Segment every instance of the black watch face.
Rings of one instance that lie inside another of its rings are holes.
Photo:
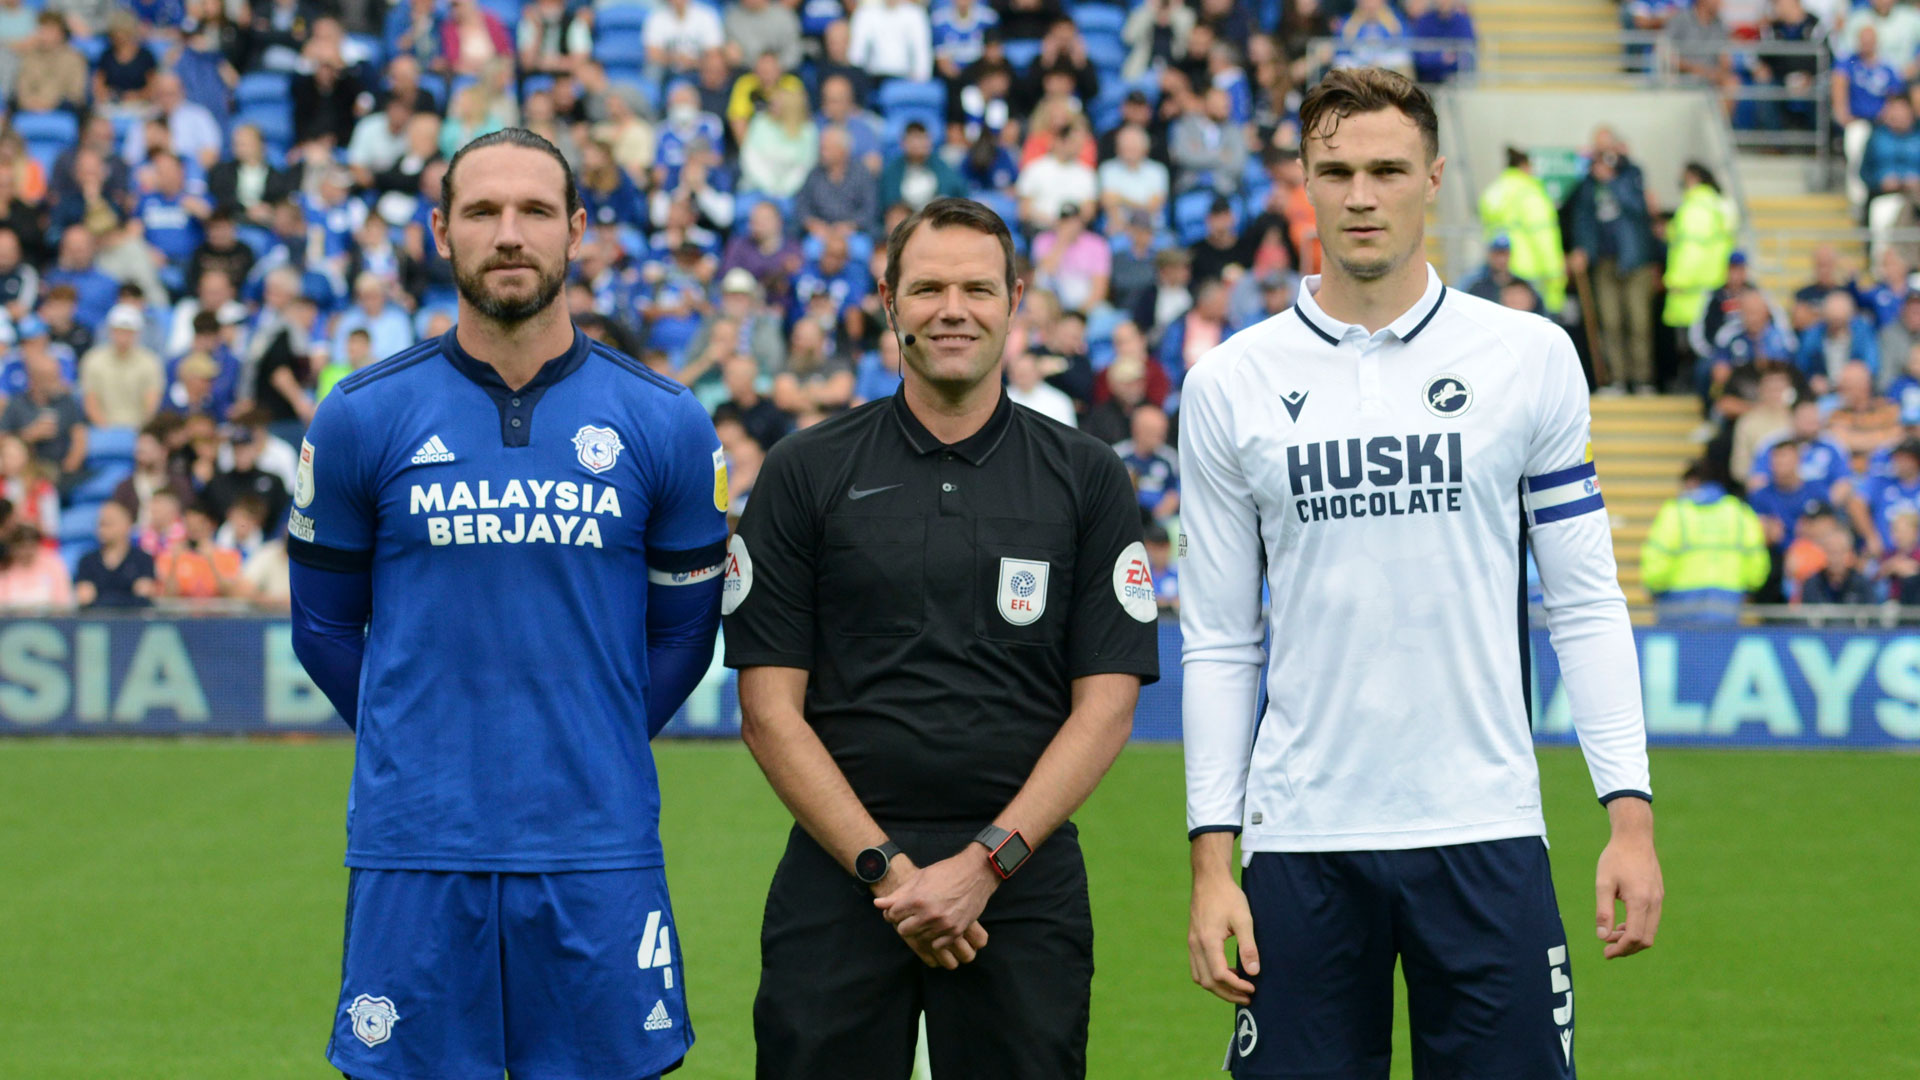
[[[887,873],[889,860],[879,848],[870,848],[862,851],[856,858],[855,867],[856,875],[864,882],[870,884],[879,882]]]
[[[995,860],[1003,874],[1011,874],[1024,862],[1031,853],[1031,849],[1022,836],[1015,832],[1000,846],[995,855]]]

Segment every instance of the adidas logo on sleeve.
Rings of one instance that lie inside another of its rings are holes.
[[[657,1000],[655,1004],[643,1023],[644,1031],[658,1031],[672,1028],[672,1020],[662,1000]]]
[[[413,464],[419,465],[451,462],[455,460],[455,455],[447,448],[438,435],[433,435],[421,446],[411,458]]]

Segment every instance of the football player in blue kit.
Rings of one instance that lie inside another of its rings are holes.
[[[341,993],[326,1056],[354,1080],[645,1079],[677,1065],[693,1041],[658,829],[660,796],[649,742],[707,670],[714,645],[726,528],[725,468],[709,417],[686,389],[590,339],[573,325],[560,290],[586,228],[572,173],[553,145],[520,128],[474,139],[450,161],[433,223],[434,244],[454,269],[460,304],[455,329],[349,375],[323,402],[301,447],[290,527],[295,652],[357,735],[345,862],[350,869]]]

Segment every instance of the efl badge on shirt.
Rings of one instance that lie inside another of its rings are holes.
[[[303,509],[310,506],[315,496],[314,474],[313,470],[315,451],[310,441],[302,439],[294,487],[294,502],[296,506]]]
[[[1046,562],[1002,557],[1000,561],[999,581],[997,595],[999,613],[1012,625],[1021,626],[1033,623],[1044,614],[1050,565]]]
[[[578,459],[581,464],[595,474],[604,473],[615,466],[619,454],[624,447],[617,433],[610,428],[585,425],[578,430],[572,440],[578,452]]]

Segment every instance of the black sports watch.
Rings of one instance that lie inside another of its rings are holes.
[[[979,832],[973,840],[988,848],[990,866],[1002,880],[1009,879],[1031,855],[1032,849],[1018,830],[1008,830],[990,824]]]
[[[870,886],[878,883],[885,878],[890,868],[891,859],[895,856],[901,854],[901,848],[889,840],[884,840],[880,845],[862,850],[854,859],[854,869],[856,877],[862,882]]]

